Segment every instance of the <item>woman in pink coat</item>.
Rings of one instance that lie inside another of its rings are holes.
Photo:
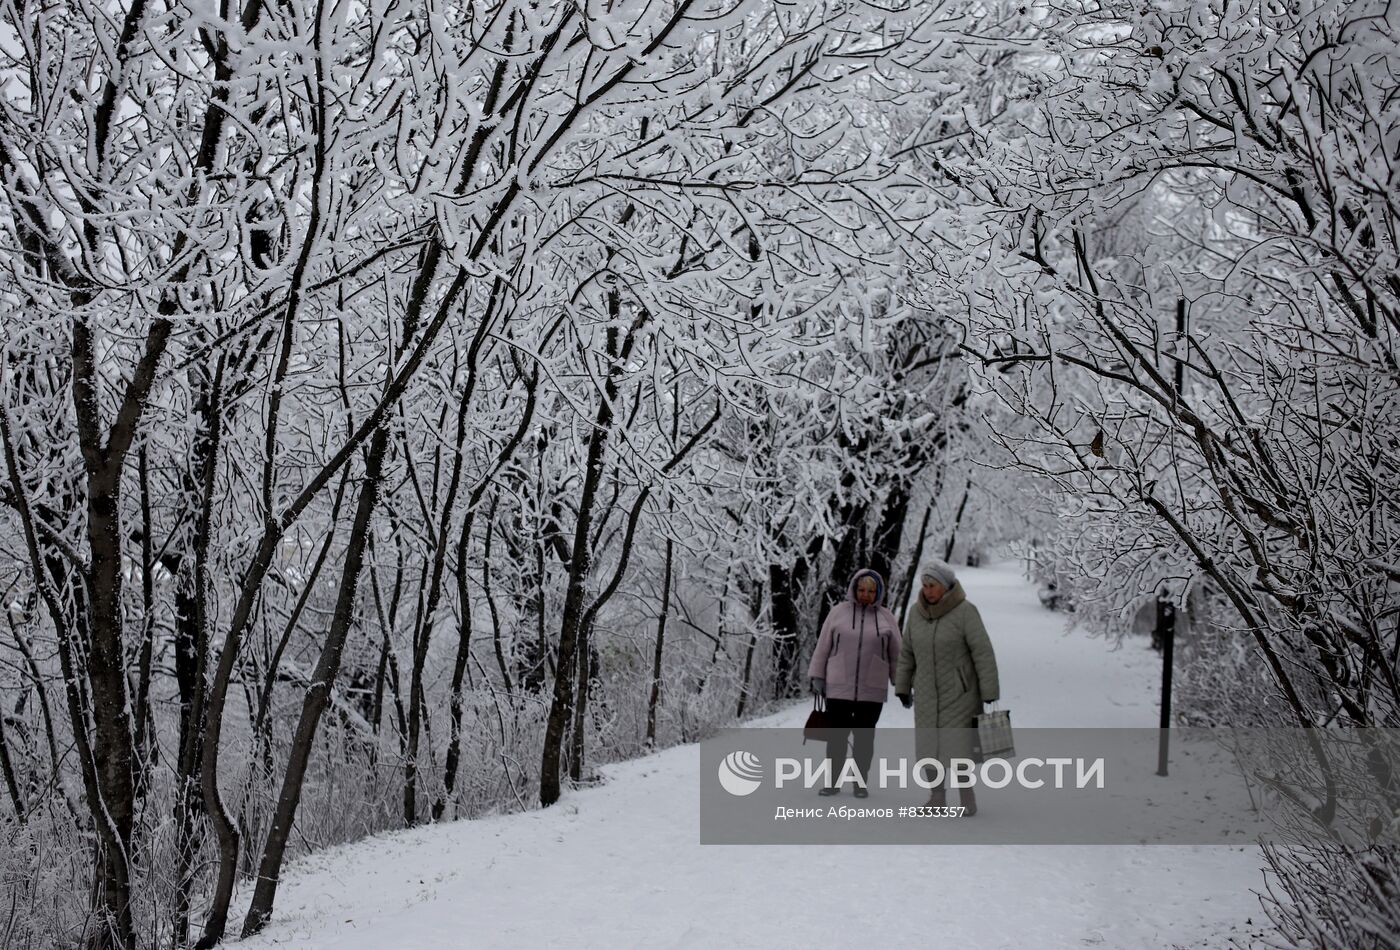
[[[828,735],[826,755],[832,784],[819,792],[831,796],[839,791],[836,781],[845,765],[847,736],[854,732],[854,759],[862,781],[855,789],[856,798],[867,798],[868,777],[873,754],[874,730],[894,678],[901,647],[901,637],[895,616],[882,605],[885,594],[885,582],[875,570],[861,569],[851,579],[846,600],[833,606],[824,623],[808,670],[813,691],[826,698],[826,709],[835,726]]]

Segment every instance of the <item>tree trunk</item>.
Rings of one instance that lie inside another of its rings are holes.
[[[493,483],[495,476],[512,457],[524,440],[532,422],[536,405],[536,388],[539,376],[537,371],[526,383],[527,401],[517,428],[499,454],[491,470],[478,484],[469,496],[456,548],[457,570],[456,574],[459,605],[459,632],[449,697],[449,743],[445,762],[443,791],[432,807],[433,820],[440,819],[455,788],[460,761],[462,710],[462,687],[469,660],[473,621],[467,583],[470,540],[476,512],[487,488]],[[511,682],[505,673],[504,657],[500,653],[498,627],[494,640],[507,687]],[[490,568],[489,535],[483,567],[483,578],[487,578]],[[541,630],[543,621],[541,605]]]
[[[17,821],[22,825],[26,820],[26,810],[12,762],[5,731],[5,715],[3,709],[0,709],[0,771],[3,775]]]
[[[663,655],[666,629],[670,608],[674,543],[668,536],[665,546],[662,586],[662,599],[660,612],[658,618],[653,658],[651,684],[648,700],[645,740],[646,747],[654,747],[656,739],[656,722],[661,693],[661,683]]]
[[[500,622],[490,583],[492,564],[491,549],[496,513],[496,504],[494,500],[488,518],[483,550],[482,581],[482,590],[492,622],[492,638],[493,650],[507,695],[511,694],[514,688],[509,664],[506,657],[502,639]]]
[[[751,689],[753,661],[756,651],[764,592],[762,580],[753,581],[749,597],[749,621],[750,635],[745,655],[735,719],[743,719]]]
[[[966,481],[964,491],[955,515],[952,527],[943,552],[943,558],[945,562],[950,561],[953,553],[959,528],[968,502],[972,482],[970,476]]]
[[[591,642],[593,627],[591,620],[586,617],[580,626],[575,664],[576,687],[574,708],[571,722],[570,751],[568,762],[569,779],[576,785],[583,781],[586,750],[586,729],[591,686],[597,671],[595,649]]]
[[[885,579],[887,586],[887,595],[894,596],[893,569],[901,548],[904,526],[907,519],[910,499],[910,488],[906,481],[900,479],[889,491],[881,508],[880,516],[873,534],[867,564]]]
[[[323,465],[279,516],[270,509],[271,482],[276,444],[276,427],[269,422],[265,444],[264,493],[265,523],[258,547],[240,580],[238,595],[213,681],[209,687],[205,743],[201,763],[201,785],[209,816],[219,840],[219,872],[204,930],[195,950],[210,950],[222,937],[232,896],[239,846],[238,833],[223,804],[218,785],[218,761],[223,709],[241,645],[262,581],[266,577],[282,536],[362,444],[361,440],[378,431],[424,360],[431,342],[437,337],[466,281],[466,272],[460,268],[401,370],[397,370],[375,409],[329,461]],[[431,280],[429,275],[442,251],[434,241],[425,253],[425,262],[416,279],[405,317],[403,340],[414,339]],[[283,352],[273,379],[284,380],[289,357],[291,322],[284,323]],[[275,419],[281,389],[274,386],[268,419]],[[289,302],[288,319],[297,302],[295,293]]]
[[[360,498],[347,544],[339,591],[331,625],[304,699],[278,801],[259,865],[257,881],[242,933],[244,939],[260,931],[271,915],[286,847],[298,807],[307,765],[311,756],[320,719],[329,701],[335,679],[339,671],[344,647],[356,613],[358,584],[373,513],[377,502],[389,437],[388,425],[377,430],[370,445]]]
[[[568,580],[555,664],[554,685],[541,759],[541,805],[548,806],[558,801],[561,789],[560,767],[566,729],[574,713],[575,695],[573,678],[585,608],[585,586],[592,563],[592,554],[589,545],[593,524],[593,512],[603,473],[603,456],[612,425],[617,386],[618,329],[611,325],[605,333],[609,362],[603,392],[588,439],[584,476],[569,563]],[[609,303],[616,309],[616,297],[614,293]],[[586,670],[586,660],[579,665]]]
[[[449,694],[449,742],[446,756],[443,793],[433,805],[432,814],[435,821],[440,819],[455,789],[460,760],[463,683],[470,654],[473,623],[467,584],[467,568],[470,538],[474,519],[473,506],[469,504],[457,545],[457,583],[459,604],[458,637]]]
[[[770,565],[768,579],[770,616],[773,632],[773,698],[782,699],[795,695],[799,688],[797,665],[800,653],[801,633],[801,617],[800,602],[805,593],[811,565],[821,550],[824,540],[818,536],[810,542],[806,554],[799,554],[790,568],[781,564]]]
[[[862,530],[868,511],[866,504],[843,506],[838,523],[841,527],[826,582],[817,626],[819,630],[832,607],[846,598],[850,579],[859,567],[859,552]]]
[[[41,672],[25,635],[21,633],[9,611],[5,611],[6,619],[16,646],[24,660],[25,667],[38,700],[39,711],[44,730],[53,785],[64,791],[63,797],[70,814],[78,821],[78,810],[63,785],[59,772],[61,757],[59,753],[52,709],[45,684],[45,679]]]
[[[131,902],[129,857],[134,821],[135,752],[124,661],[122,602],[120,499],[119,476],[108,470],[91,472],[89,477],[88,540],[92,556],[89,609],[90,642],[87,661],[94,725],[94,753],[101,799],[93,818],[109,828],[101,849],[104,928],[111,929],[111,937],[124,947],[135,947]]]
[[[931,500],[926,506],[921,522],[918,538],[908,567],[904,574],[901,585],[894,595],[895,602],[891,607],[895,612],[902,628],[908,606],[914,588],[927,539],[927,529],[935,502]]]
[[[417,823],[417,779],[420,731],[425,703],[423,675],[435,617],[443,588],[443,577],[449,545],[449,530],[460,486],[467,438],[466,424],[477,381],[478,360],[500,303],[503,289],[500,279],[494,283],[491,296],[466,354],[466,378],[458,404],[455,435],[456,445],[447,492],[442,507],[435,537],[429,592],[421,613],[418,633],[415,637],[410,676],[410,693],[403,801],[405,824],[411,826]],[[472,506],[479,500],[481,485],[471,498]],[[470,532],[470,512],[466,532]],[[464,564],[459,564],[459,571],[465,571]],[[441,814],[435,803],[433,812]]]
[[[77,319],[72,330],[72,394],[86,481],[87,507],[86,539],[90,558],[86,580],[88,643],[86,670],[92,705],[94,758],[98,800],[89,803],[99,832],[102,918],[94,944],[135,948],[135,935],[132,915],[130,855],[135,814],[136,752],[127,679],[124,637],[121,493],[122,472],[172,327],[167,320],[154,320],[148,332],[145,350],[110,429],[101,424],[96,353],[87,320]],[[75,729],[86,727],[82,720],[73,723]]]
[[[192,541],[193,571],[177,567],[180,577],[175,596],[175,669],[180,702],[180,741],[177,759],[176,838],[176,888],[172,942],[183,947],[188,941],[191,892],[194,884],[197,817],[203,809],[196,777],[202,753],[206,674],[208,660],[207,597],[208,568],[207,557],[213,496],[222,426],[221,414],[224,363],[221,356],[211,383],[197,373],[196,429],[191,449],[193,468],[200,475],[198,486],[187,484],[187,488],[196,492],[199,502]],[[172,555],[170,559],[178,564],[185,559]]]
[[[150,701],[150,693],[155,623],[152,529],[149,480],[149,467],[146,447],[143,443],[138,449],[138,482],[140,498],[141,536],[140,570],[142,615],[141,634],[136,661],[137,674],[134,686],[134,723],[138,769],[137,795],[143,799],[149,785],[149,773],[158,749],[155,742],[154,723]]]

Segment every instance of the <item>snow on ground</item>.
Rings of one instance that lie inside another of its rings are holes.
[[[284,875],[272,923],[264,934],[239,944],[240,950],[288,946],[313,950],[508,948],[781,948],[961,946],[968,949],[1218,947],[1257,931],[1263,914],[1251,889],[1262,884],[1258,849],[1232,846],[702,846],[698,842],[699,753],[693,744],[603,768],[606,784],[573,792],[551,809],[407,830],[316,853],[294,863]],[[1155,726],[1159,661],[1138,639],[1116,650],[1077,631],[1063,632],[1063,616],[1043,610],[1015,564],[961,572],[969,597],[981,608],[997,651],[1005,703],[1021,726]],[[800,704],[751,725],[798,725],[809,707]],[[891,701],[879,725],[912,727],[912,714]]]

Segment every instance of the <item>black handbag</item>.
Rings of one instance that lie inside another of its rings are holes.
[[[824,697],[814,694],[813,699],[813,709],[809,714],[803,731],[804,745],[808,739],[823,742],[827,740],[829,731],[833,728],[833,723],[830,715],[826,709]]]

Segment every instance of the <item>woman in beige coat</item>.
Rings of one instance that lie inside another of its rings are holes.
[[[894,690],[906,708],[914,704],[917,758],[937,759],[946,767],[952,758],[972,758],[975,718],[986,704],[999,699],[999,679],[993,648],[977,608],[968,600],[950,565],[937,560],[923,567],[921,591],[905,624]],[[976,814],[975,794],[971,788],[961,789],[961,802],[967,815]],[[932,789],[929,805],[947,805],[946,784]]]

